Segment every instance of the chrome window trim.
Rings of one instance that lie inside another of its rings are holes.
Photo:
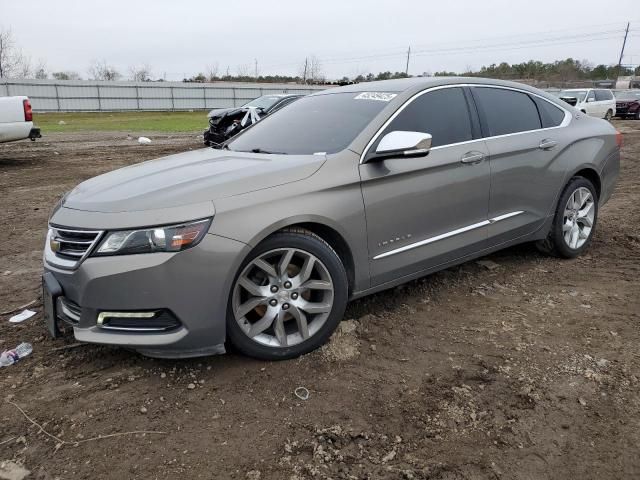
[[[464,83],[460,84],[442,85],[426,89],[416,93],[402,104],[385,122],[378,130],[367,144],[363,152],[360,156],[359,165],[365,164],[364,160],[369,151],[372,146],[382,133],[397,116],[410,104],[418,98],[433,91],[449,88],[476,87],[483,88],[492,88],[515,91],[521,93],[534,96],[542,100],[563,111],[565,115],[563,120],[560,125],[555,126],[500,135],[483,137],[466,141],[432,147],[430,150],[434,150],[478,142],[493,139],[502,138],[534,132],[551,130],[568,126],[571,120],[572,114],[569,110],[548,100],[548,99],[540,95],[526,90],[508,86],[484,84],[472,84]]]
[[[407,245],[379,254],[373,257],[373,260],[376,260],[417,248],[426,245],[463,233],[496,223],[497,222],[522,214],[525,211],[514,211],[473,224],[457,229]]]

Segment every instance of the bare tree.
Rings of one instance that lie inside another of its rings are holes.
[[[249,77],[249,73],[250,69],[249,65],[245,64],[241,64],[236,67],[236,73],[238,77]]]
[[[129,76],[131,80],[136,81],[150,81],[152,73],[151,72],[151,68],[146,64],[139,66],[133,66],[129,67]]]
[[[76,72],[72,71],[61,71],[57,72],[52,72],[52,77],[57,80],[79,80],[81,79],[80,75]]]
[[[48,77],[47,66],[45,61],[41,59],[39,59],[33,70],[35,79],[47,79]]]
[[[33,73],[31,65],[31,60],[29,56],[19,52],[17,57],[18,59],[18,63],[15,76],[19,78],[29,78],[33,76]]]
[[[308,74],[308,78],[314,82],[324,82],[325,78],[324,76],[322,64],[320,60],[317,56],[313,55],[309,57],[308,68],[309,66]]]
[[[21,76],[24,71],[25,58],[21,51],[16,45],[11,30],[0,30],[0,78],[15,77]]]
[[[304,61],[299,70],[299,76],[302,80],[302,84],[307,84],[307,81],[309,77],[309,60],[307,56]]]
[[[105,60],[97,60],[92,62],[88,70],[88,72],[93,80],[100,80],[113,81],[118,79],[122,76],[117,70],[114,66],[108,65]]]
[[[206,67],[207,74],[208,78],[209,81],[213,81],[218,78],[219,69],[219,65],[218,62],[213,63],[215,64],[211,64]]]

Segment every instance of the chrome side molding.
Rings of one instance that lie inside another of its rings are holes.
[[[515,211],[470,225],[423,240],[388,251],[373,257],[374,260],[376,260],[400,253],[426,245],[463,233],[507,219],[524,213],[524,211]]]

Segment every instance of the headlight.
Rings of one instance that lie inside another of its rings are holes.
[[[145,229],[108,232],[93,255],[100,256],[148,253],[157,252],[175,252],[185,250],[198,244],[207,232],[212,219],[205,219],[192,222],[168,226],[162,226]]]

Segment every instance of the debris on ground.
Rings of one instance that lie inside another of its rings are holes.
[[[304,387],[297,387],[294,391],[295,396],[299,398],[301,400],[305,401],[309,399],[310,393],[308,389]]]
[[[19,464],[9,460],[4,461],[0,462],[0,480],[23,480],[32,473]]]
[[[477,260],[475,263],[487,269],[488,270],[494,270],[500,267],[500,264],[497,263],[491,260]]]
[[[9,320],[10,323],[20,323],[36,315],[36,312],[28,309],[24,309],[21,313],[11,316]]]
[[[151,144],[151,139],[150,139],[147,137],[142,137],[142,136],[138,138],[138,143],[141,145],[146,145]]]

